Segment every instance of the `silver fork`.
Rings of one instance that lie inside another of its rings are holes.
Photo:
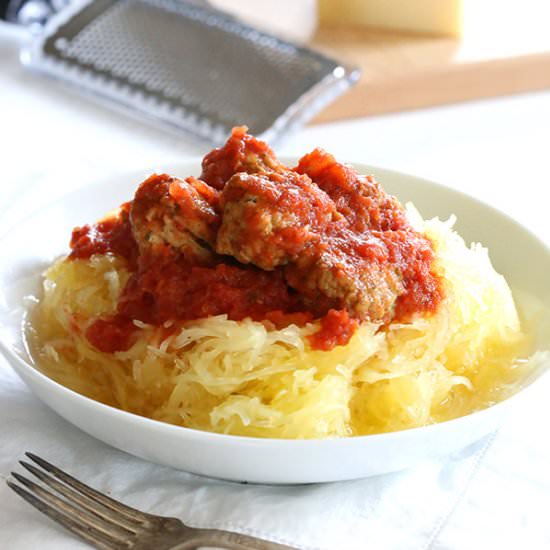
[[[152,515],[127,506],[93,489],[34,454],[27,452],[26,456],[39,467],[24,461],[19,461],[22,466],[63,498],[48,490],[22,475],[15,472],[10,473],[21,485],[9,479],[6,484],[30,504],[73,533],[98,548],[112,550],[188,550],[204,547],[217,547],[232,550],[297,550],[296,548],[260,539],[250,536],[221,530],[192,528],[175,518]]]

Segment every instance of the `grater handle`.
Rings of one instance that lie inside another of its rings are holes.
[[[9,23],[29,28],[34,31],[42,28],[52,16],[70,4],[71,0],[0,0],[0,18]]]
[[[73,0],[0,0],[0,20],[17,25],[30,28],[35,31],[41,30],[51,17],[75,1]],[[200,5],[204,6],[209,4],[209,0],[187,0],[188,3]]]

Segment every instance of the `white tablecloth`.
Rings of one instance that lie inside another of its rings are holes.
[[[226,528],[256,534],[305,548],[340,550],[367,548],[374,550],[450,550],[500,548],[550,549],[550,531],[546,518],[550,505],[550,452],[546,426],[550,418],[549,381],[542,382],[524,402],[523,408],[495,435],[442,462],[427,463],[409,471],[353,482],[301,487],[266,487],[215,481],[152,465],[107,447],[77,430],[42,405],[24,386],[4,360],[0,358],[0,476],[7,476],[27,449],[42,455],[93,485],[147,511],[178,516],[192,525]],[[548,210],[550,122],[550,92],[448,107],[309,127],[281,142],[278,153],[297,155],[321,145],[339,157],[379,165],[428,177],[473,194],[513,215],[545,239],[550,240]],[[58,85],[25,72],[18,64],[16,43],[0,25],[0,140],[3,162],[0,186],[0,233],[48,201],[97,178],[138,167],[154,167],[205,153],[205,145],[188,138],[177,138],[97,106]],[[0,549],[79,548],[82,544],[34,511],[0,482]]]

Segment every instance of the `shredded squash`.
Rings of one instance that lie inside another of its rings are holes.
[[[111,255],[96,255],[88,260],[59,260],[45,273],[44,290],[32,320],[30,339],[39,367],[58,382],[89,397],[133,413],[191,428],[238,435],[281,438],[327,438],[377,433],[411,428],[454,418],[488,406],[514,392],[537,360],[535,356],[527,361],[531,343],[522,330],[512,295],[505,279],[493,269],[486,249],[476,243],[470,247],[452,230],[453,220],[445,222],[435,219],[424,222],[410,205],[409,216],[416,228],[432,240],[436,255],[435,270],[444,280],[445,297],[436,313],[405,324],[393,324],[387,327],[364,322],[347,345],[328,351],[311,350],[306,336],[316,331],[315,323],[301,328],[291,325],[279,331],[250,320],[235,322],[219,316],[173,326],[170,322],[161,328],[134,321],[140,332],[138,340],[128,351],[110,354],[97,351],[82,335],[95,316],[114,312],[120,292],[129,276],[122,260]]]

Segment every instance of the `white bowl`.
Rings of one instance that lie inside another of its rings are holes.
[[[322,482],[360,478],[403,469],[423,460],[446,455],[466,446],[497,428],[509,410],[521,404],[520,396],[528,392],[528,387],[514,397],[485,410],[457,419],[426,427],[385,434],[326,440],[280,440],[221,435],[174,426],[134,415],[99,403],[74,392],[49,379],[34,367],[25,344],[21,328],[26,306],[25,296],[37,293],[41,272],[58,255],[66,253],[71,230],[74,226],[92,222],[117,205],[131,198],[137,186],[148,173],[134,172],[81,189],[32,216],[8,235],[0,245],[3,260],[0,266],[0,348],[18,374],[40,399],[67,420],[93,436],[115,447],[147,460],[202,475],[239,481],[280,484]],[[488,246],[496,269],[505,275],[513,289],[528,291],[550,308],[550,249],[519,224],[491,207],[456,191],[418,178],[374,167],[356,165],[360,172],[374,174],[387,190],[404,201],[413,201],[424,217],[446,218],[453,213],[458,217],[457,230],[468,241],[479,241]],[[166,167],[164,171],[180,176],[196,174],[200,165],[199,160]]]

